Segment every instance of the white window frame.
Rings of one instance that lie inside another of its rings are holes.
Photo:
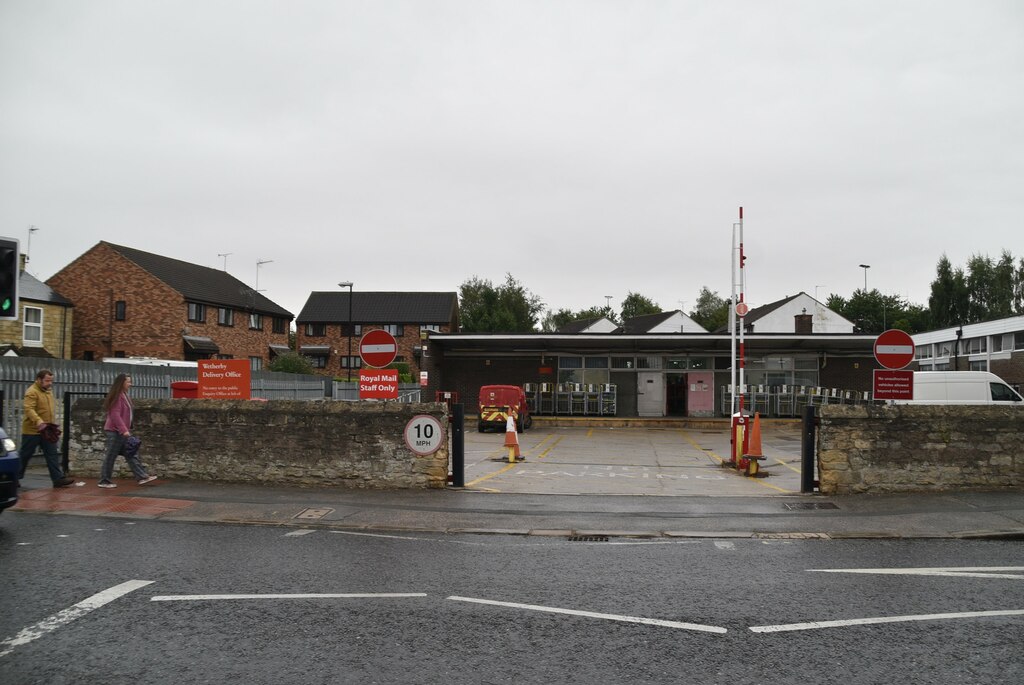
[[[40,307],[34,307],[26,305],[23,310],[23,345],[31,347],[43,347],[44,321],[44,310]],[[38,340],[30,340],[27,334],[29,330],[38,330]],[[38,312],[38,322],[31,322],[29,316],[29,311]]]

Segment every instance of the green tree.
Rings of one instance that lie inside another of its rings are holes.
[[[460,312],[463,332],[530,332],[536,329],[540,313],[543,311],[543,302],[539,297],[533,294],[508,273],[504,283],[496,287],[489,281],[473,276],[460,286]]]
[[[314,374],[313,366],[308,358],[294,351],[291,351],[286,353],[279,355],[267,365],[269,371],[298,374]]]
[[[575,321],[597,319],[604,317],[617,324],[616,318],[610,307],[606,305],[601,307],[594,307],[573,311],[563,308],[555,312],[548,311],[542,322],[541,330],[545,332],[553,332],[559,330],[567,324]]]
[[[947,256],[943,254],[936,267],[936,279],[932,282],[929,303],[930,321],[935,328],[943,328],[967,322],[969,299],[966,281],[962,270],[953,268]]]
[[[711,291],[708,287],[703,286],[698,296],[696,304],[689,314],[689,317],[709,331],[714,331],[722,327],[727,327],[729,316],[729,301],[719,296],[717,292]]]
[[[640,294],[630,291],[621,304],[621,317],[622,321],[645,315],[658,313],[662,311],[661,307],[652,300]]]

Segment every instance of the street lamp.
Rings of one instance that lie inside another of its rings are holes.
[[[352,313],[353,283],[348,281],[338,283],[339,287],[349,288],[348,309],[348,350],[346,362],[347,368],[347,380],[351,383],[352,343],[352,336],[353,332]]]
[[[867,291],[867,270],[871,266],[866,264],[861,264],[858,266],[864,270],[864,288],[865,294]]]

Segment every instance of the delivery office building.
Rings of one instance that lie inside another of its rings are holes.
[[[433,333],[423,343],[422,367],[427,371],[427,392],[455,391],[467,407],[472,407],[481,386],[499,384],[524,386],[536,414],[636,417],[718,417],[730,415],[733,337],[726,331],[709,332],[678,310],[640,317],[618,326],[605,319],[575,323],[556,333],[516,334]],[[853,333],[853,325],[803,292],[794,296],[750,311],[744,319],[746,405],[766,416],[795,416],[803,403],[852,401],[870,390],[875,335]]]

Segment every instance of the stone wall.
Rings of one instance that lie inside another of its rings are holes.
[[[448,427],[444,405],[433,403],[405,404],[289,401],[151,400],[134,400],[134,432],[143,440],[140,456],[149,471],[162,477],[226,482],[283,484],[304,486],[389,489],[446,487],[449,455],[447,441],[431,456],[418,456],[405,445],[404,428],[414,415],[429,414]],[[82,398],[74,402],[69,450],[72,470],[76,475],[98,476],[104,449],[103,417],[100,398]],[[122,477],[131,477],[122,457],[116,464]]]
[[[977,406],[896,405],[892,406],[827,406],[821,408],[817,450],[820,490],[824,494],[880,493],[1024,487],[1024,455],[1020,452],[1024,439],[1024,409],[1013,407]]]

